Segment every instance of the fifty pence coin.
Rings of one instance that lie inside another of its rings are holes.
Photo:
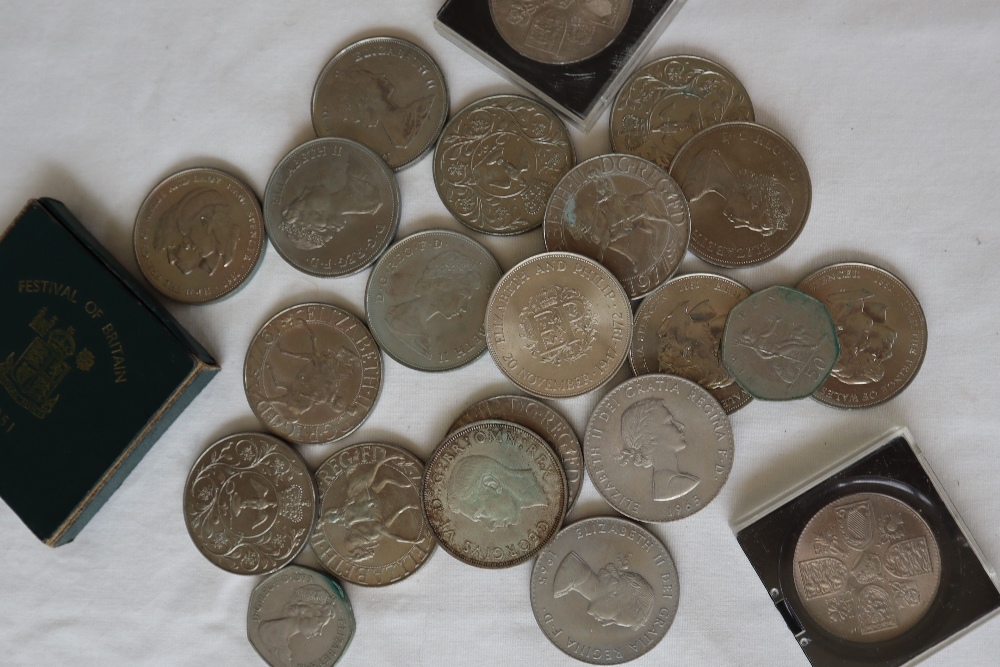
[[[580,441],[570,424],[556,411],[539,400],[523,396],[507,395],[485,399],[467,408],[451,426],[447,432],[451,433],[472,422],[491,419],[511,422],[521,425],[539,435],[549,444],[559,457],[566,476],[568,488],[568,509],[574,505],[582,487],[583,479],[583,455]]]
[[[244,386],[252,412],[272,431],[298,444],[320,444],[343,438],[359,427],[373,408],[381,388],[382,366],[380,351],[364,323],[350,313],[329,304],[310,303],[291,307],[273,316],[258,332],[252,341],[245,360]]]
[[[305,143],[294,149],[281,160],[273,172],[266,188],[263,212],[267,233],[276,250],[292,265],[303,272],[322,277],[345,276],[364,269],[378,258],[396,234],[400,214],[400,197],[394,174],[374,152],[357,142],[340,138],[320,138]]]
[[[740,121],[754,121],[753,107],[745,88],[732,73],[716,63],[700,57],[680,55],[659,59],[636,70],[625,83],[615,100],[610,113],[610,134],[613,151],[638,155],[668,169],[674,156],[685,142],[706,127],[723,122]]]
[[[924,314],[915,296],[904,283],[887,271],[871,265],[859,263],[842,263],[823,268],[804,279],[797,288],[824,303],[830,311],[835,322],[840,349],[838,360],[826,381],[812,398],[836,407],[859,408],[880,404],[890,399],[906,388],[916,375],[925,356],[928,334]]]
[[[223,569],[238,574],[264,574],[275,571],[290,562],[301,550],[308,539],[316,513],[316,497],[312,478],[302,458],[289,446],[274,436],[258,433],[241,433],[225,437],[213,444],[197,459],[188,476],[184,492],[184,516],[188,531],[197,548],[209,561]]]
[[[621,518],[595,517],[579,521],[564,528],[540,554],[532,569],[530,588],[531,606],[538,625],[553,644],[574,659],[593,664],[618,664],[638,658],[653,649],[665,635],[676,616],[679,599],[678,573],[670,553],[657,537],[641,526]]]
[[[728,478],[733,463],[734,439],[728,416],[711,394],[695,383],[680,377],[651,373],[628,380],[607,394],[596,407],[588,423],[584,438],[585,460],[589,477],[603,497],[617,510],[629,517],[643,521],[670,521],[684,518],[698,511],[715,498]]]
[[[547,250],[578,253],[594,259],[610,270],[633,300],[647,294],[668,279],[678,267],[688,246],[691,230],[691,220],[684,194],[671,177],[660,167],[642,158],[628,155],[611,154],[594,157],[573,168],[557,185],[546,208],[544,219],[544,237]]]
[[[257,198],[250,188],[231,175],[217,169],[195,168],[173,174],[155,187],[140,207],[134,227],[134,245],[138,266],[147,280],[164,295],[179,302],[198,304],[219,299],[240,287],[254,271],[263,252],[265,234],[262,215]]]
[[[568,130],[554,112],[538,102],[517,95],[499,95],[481,99],[470,104],[453,117],[443,131],[434,154],[434,181],[441,199],[447,209],[461,222],[473,230],[490,234],[508,235],[522,233],[541,225],[546,204],[556,184],[576,161]]]
[[[767,400],[790,400],[809,396],[823,384],[837,360],[839,351],[836,329],[828,309],[816,299],[797,290],[781,286],[774,286],[748,296],[731,310],[722,339],[722,363],[739,385],[756,398]]]
[[[360,142],[379,154],[389,167],[396,170],[408,165],[426,153],[435,143],[446,121],[449,109],[448,94],[443,75],[434,60],[422,49],[409,41],[392,37],[374,37],[354,43],[337,54],[326,66],[317,80],[312,99],[312,118],[316,134],[321,137],[343,137]]]
[[[366,312],[373,334],[384,351],[402,364],[422,371],[440,371],[452,369],[473,361],[486,350],[484,323],[488,298],[503,272],[489,251],[466,235],[444,230],[430,230],[411,235],[393,245],[376,264],[370,276],[366,292]]]
[[[705,261],[724,267],[738,267],[764,262],[783,252],[797,237],[805,224],[811,204],[811,185],[806,165],[797,151],[784,137],[760,125],[740,122],[714,125],[698,133],[684,145],[674,158],[670,171],[688,199],[692,221],[691,252]]]
[[[567,64],[587,59],[601,52],[620,34],[630,14],[633,0],[489,0],[490,13],[495,27],[510,47],[524,57],[547,64]]]
[[[302,665],[313,667],[332,667],[345,652],[354,634],[356,626],[353,610],[343,588],[335,579],[315,571],[297,566],[289,566],[265,578],[253,589],[247,611],[247,634],[250,642],[267,664],[273,667],[286,667]]]
[[[491,421],[474,422],[450,434],[435,449],[425,469],[422,492],[423,508],[432,529],[442,547],[463,562],[483,568],[503,568],[522,563],[537,554],[559,529],[566,515],[566,480],[560,461],[551,447],[532,431],[511,422]]]
[[[542,397],[559,398],[581,395],[601,386],[617,373],[627,357],[632,328],[630,301],[623,288],[609,271],[591,259],[570,253],[551,252],[530,257],[514,267],[503,276],[491,296],[487,311],[487,342],[490,353],[500,370],[515,384],[529,393]]]
[[[435,539],[421,509],[420,488],[424,467],[422,461],[404,448],[382,443],[365,443],[349,446],[335,453],[317,469],[315,475],[320,501],[319,519],[310,541],[313,551],[326,569],[350,583],[368,586],[380,586],[397,582],[415,572],[428,558],[435,545]]]
[[[745,405],[753,398],[738,385],[721,362],[721,341],[727,318],[732,307],[751,294],[750,290],[736,281],[715,274],[689,274],[671,279],[643,300],[635,315],[629,361],[635,374],[662,373],[680,376],[698,383],[709,391],[729,415]]]
[[[813,622],[840,639],[862,643],[880,642],[898,637],[914,627],[930,609],[941,581],[941,563],[938,542],[925,520],[909,505],[889,495],[878,493],[858,493],[838,499],[819,510],[806,525],[797,541],[793,557],[793,574],[795,590],[805,610]]]

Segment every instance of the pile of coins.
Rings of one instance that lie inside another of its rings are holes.
[[[728,415],[755,398],[785,400],[810,396],[840,407],[863,407],[887,400],[906,387],[922,362],[927,332],[917,300],[897,278],[868,264],[839,264],[819,270],[793,289],[777,286],[755,293],[728,277],[704,273],[673,277],[686,251],[723,268],[766,262],[787,248],[801,232],[810,208],[810,180],[803,160],[787,140],[754,122],[749,96],[734,75],[708,60],[686,56],[663,58],[640,68],[626,81],[611,111],[612,152],[577,164],[568,131],[552,110],[521,95],[498,95],[475,101],[450,118],[446,84],[431,56],[415,45],[397,38],[372,38],[350,45],[331,60],[318,79],[312,101],[316,138],[290,151],[271,173],[261,208],[250,189],[219,170],[195,169],[175,174],[156,187],[139,210],[135,230],[136,255],[144,276],[167,297],[194,304],[227,296],[253,273],[266,235],[282,257],[305,274],[335,278],[373,267],[365,295],[365,319],[326,303],[304,303],[278,312],[256,334],[245,357],[244,384],[251,410],[273,435],[241,432],[214,443],[197,460],[186,483],[184,513],[192,540],[209,561],[235,574],[269,575],[254,590],[248,612],[248,637],[268,664],[334,664],[355,632],[353,614],[340,583],[324,574],[288,565],[308,543],[328,572],[352,584],[377,587],[402,580],[426,562],[436,544],[464,563],[487,568],[509,567],[534,558],[529,597],[540,628],[562,651],[583,661],[607,664],[629,661],[656,646],[675,617],[679,596],[676,569],[667,549],[641,525],[620,518],[597,517],[562,526],[580,492],[585,468],[598,491],[617,512],[640,522],[680,520],[702,509],[720,492],[733,466],[734,438]],[[564,417],[536,398],[507,394],[476,403],[459,416],[426,464],[401,446],[377,442],[351,445],[334,453],[313,474],[291,445],[331,443],[354,433],[370,414],[382,386],[382,354],[420,371],[445,371],[470,362],[487,350],[500,370],[519,388],[542,399],[578,396],[605,385],[629,359],[635,377],[610,390],[593,411],[582,444]],[[444,230],[421,231],[392,244],[400,220],[400,194],[394,174],[434,147],[434,181],[446,210],[472,231],[510,236],[543,226],[546,250],[504,272],[486,249],[467,235]]]

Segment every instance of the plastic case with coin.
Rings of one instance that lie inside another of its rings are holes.
[[[488,66],[535,95],[558,111],[581,130],[587,131],[611,102],[624,81],[686,0],[467,0],[448,0],[439,11],[435,25],[439,32]],[[517,50],[505,39],[493,18],[491,3],[495,10],[513,18],[513,26],[523,30],[523,48]],[[594,40],[595,49],[562,57],[556,45],[581,43],[589,38]],[[624,18],[608,26],[615,15]]]
[[[1000,605],[997,573],[987,562],[908,430],[898,429],[783,494],[734,524],[737,540],[809,662],[816,667],[850,664],[890,667],[914,664],[995,614]]]

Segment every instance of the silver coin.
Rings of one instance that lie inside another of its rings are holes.
[[[487,311],[487,344],[495,363],[508,378],[523,390],[541,397],[558,398],[581,395],[601,386],[617,373],[627,357],[632,328],[632,317],[629,299],[623,288],[609,271],[589,258],[569,253],[551,252],[530,257],[514,267],[503,276],[491,296]]]
[[[382,384],[382,363],[379,348],[363,322],[348,312],[329,304],[309,303],[291,307],[276,314],[256,334],[247,352],[244,370],[244,387],[252,412],[272,431],[298,444],[317,444],[331,442],[349,435],[363,423],[375,405]]]
[[[335,453],[316,470],[315,476],[320,499],[319,518],[310,541],[313,551],[326,569],[346,581],[364,586],[381,586],[397,582],[414,573],[428,558],[435,545],[434,537],[421,509],[420,488],[424,467],[422,461],[404,448],[382,443],[363,443],[349,446]]]
[[[445,230],[429,230],[411,235],[393,245],[376,264],[369,278],[366,293],[366,313],[373,334],[384,351],[402,364],[422,371],[441,371],[456,368],[474,360],[486,350],[484,322],[488,299],[503,271],[488,250],[465,235]]]
[[[721,362],[721,340],[727,318],[732,307],[751,294],[750,290],[736,281],[715,274],[689,274],[673,278],[645,298],[636,311],[630,353],[630,363],[635,374],[664,373],[685,377],[707,389],[729,415],[745,405],[753,398],[738,385]]]
[[[265,192],[263,212],[268,236],[275,248],[284,259],[303,272],[322,277],[344,276],[360,271],[374,262],[395,236],[400,218],[400,197],[394,174],[374,152],[357,142],[340,138],[319,138],[298,146],[282,159],[273,171]]]
[[[734,75],[720,65],[707,59],[694,56],[679,55],[665,57],[642,66],[629,77],[618,94],[610,112],[610,136],[613,151],[640,156],[667,169],[683,144],[701,130],[718,123],[736,121],[754,121],[753,107],[745,88]]]
[[[621,518],[595,517],[582,520],[565,527],[539,555],[532,569],[530,588],[531,606],[538,625],[553,644],[574,659],[593,664],[620,664],[647,654],[662,640],[676,616],[679,600],[678,574],[670,553],[657,537],[641,526]]]
[[[490,420],[470,424],[447,436],[435,449],[425,468],[422,492],[423,508],[430,525],[442,547],[452,555],[465,563],[484,568],[510,567],[530,559],[548,543],[559,529],[566,515],[566,480],[559,459],[549,445],[533,432],[513,423]]]
[[[522,233],[541,225],[546,204],[557,182],[576,162],[567,127],[553,112],[539,102],[515,95],[497,95],[475,101],[456,114],[445,128],[435,150],[434,163],[434,181],[444,206],[462,223],[476,231],[492,234],[507,235]]]
[[[797,290],[781,286],[774,286],[748,296],[730,311],[722,341],[722,363],[739,385],[756,398],[767,400],[791,400],[809,396],[823,384],[837,361],[839,350],[835,325],[828,309],[816,299]]]
[[[197,168],[182,171],[172,175],[157,185],[142,204],[136,218],[134,230],[134,247],[139,268],[150,284],[167,297],[183,303],[205,303],[224,297],[240,287],[254,271],[263,252],[265,235],[261,210],[256,196],[250,188],[231,175],[217,169]]]
[[[412,42],[392,37],[373,37],[351,44],[331,59],[318,78],[312,98],[312,120],[317,135],[321,137],[342,137],[357,141],[371,148],[395,171],[420,158],[434,145],[446,121],[449,109],[448,94],[443,75],[432,57]]]
[[[686,200],[680,188],[664,170],[651,162],[635,156],[611,154],[594,157],[580,164],[564,176],[557,185],[546,208],[544,218],[544,237],[547,250],[578,253],[594,259],[610,270],[633,300],[647,294],[668,279],[678,267],[686,251],[691,233],[691,220]]]
[[[929,526],[915,509],[894,497],[879,493],[857,493],[838,499],[819,510],[809,521],[798,538],[793,556],[793,574],[795,589],[803,607],[813,621],[837,638],[867,644],[895,639],[912,628],[927,614],[935,598],[942,574],[938,543]]]
[[[225,437],[213,444],[197,459],[188,476],[184,491],[184,516],[188,531],[196,547],[209,561],[223,569],[238,574],[265,574],[277,570],[295,558],[307,542],[316,514],[316,496],[312,478],[304,461],[292,448],[274,436],[260,433],[240,433]]]
[[[489,8],[494,25],[507,44],[524,57],[547,64],[566,64],[580,61],[598,54],[614,41],[624,27],[631,12],[632,0],[489,0]]]
[[[346,651],[354,634],[356,626],[352,607],[343,589],[337,581],[321,573],[298,566],[289,566],[267,577],[256,586],[251,594],[247,615],[247,634],[250,642],[264,661],[272,667],[332,667]]]
[[[676,376],[651,374],[629,379],[607,394],[596,407],[589,421],[584,437],[585,460],[589,477],[605,500],[624,515],[643,521],[670,521],[685,518],[705,507],[719,493],[729,476],[733,461],[734,439],[729,418],[716,400],[698,384]]]
[[[506,395],[486,399],[467,408],[453,423],[449,429],[449,434],[470,423],[483,420],[501,420],[515,423],[527,428],[543,438],[559,456],[567,480],[568,490],[568,508],[572,508],[578,497],[583,484],[583,455],[580,441],[570,424],[555,410],[538,400],[524,396]]]

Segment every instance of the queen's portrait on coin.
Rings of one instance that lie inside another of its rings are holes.
[[[165,212],[158,226],[154,239],[154,249],[165,252],[169,263],[186,276],[198,270],[213,275],[218,269],[228,267],[234,258],[236,246],[239,240],[239,230],[231,221],[229,207],[221,194],[209,188],[200,188],[191,192]]]
[[[692,305],[685,299],[670,313],[657,330],[658,346],[658,372],[678,375],[698,383],[709,390],[728,386],[735,381],[724,368],[720,356],[720,343],[728,312],[719,316],[707,299]]]
[[[448,500],[454,512],[461,514],[477,522],[485,523],[489,531],[514,525],[520,522],[522,512],[528,508],[548,505],[548,501],[543,488],[530,469],[513,469],[488,456],[471,455],[462,459],[455,465],[448,487]]]
[[[830,375],[849,386],[880,382],[885,374],[885,364],[893,355],[893,347],[898,333],[886,324],[888,305],[872,301],[875,295],[864,289],[838,291],[827,298],[836,325],[840,351],[838,360]]]
[[[623,411],[621,422],[622,447],[615,459],[623,466],[633,465],[637,467],[652,469],[652,498],[657,501],[670,501],[681,497],[695,488],[701,482],[698,477],[679,471],[678,453],[686,447],[684,425],[675,418],[663,402],[658,399],[644,399]]]
[[[641,629],[649,619],[653,611],[654,591],[648,582],[640,575],[627,569],[626,559],[620,559],[619,563],[608,563],[595,574],[588,564],[576,552],[570,552],[560,564],[555,574],[553,595],[559,599],[574,591],[590,602],[586,612],[603,626],[617,625],[635,630]]]
[[[259,627],[259,634],[265,646],[284,665],[291,667],[295,664],[291,644],[296,636],[308,639],[318,636],[323,630],[336,616],[335,602],[328,592],[319,585],[311,584],[296,588],[282,610],[283,616],[262,622]]]
[[[367,128],[380,128],[390,146],[403,149],[412,142],[430,113],[434,98],[432,94],[401,103],[394,99],[396,85],[382,73],[374,73],[359,67],[352,69],[334,72],[333,77],[337,93],[333,103],[343,118]]]

